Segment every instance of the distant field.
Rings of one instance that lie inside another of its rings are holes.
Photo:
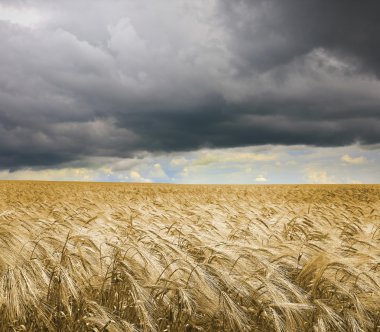
[[[331,185],[235,186],[87,183],[16,182],[2,181],[0,187],[0,331],[306,331],[380,331],[380,185]]]

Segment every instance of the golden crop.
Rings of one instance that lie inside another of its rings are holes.
[[[0,182],[0,331],[306,331],[380,331],[380,185],[236,186],[86,183]]]

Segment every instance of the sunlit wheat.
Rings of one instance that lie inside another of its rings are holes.
[[[210,186],[90,183],[0,182],[0,331],[321,331],[380,331],[380,185],[319,186]]]

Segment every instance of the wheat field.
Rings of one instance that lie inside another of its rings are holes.
[[[283,185],[269,186],[129,184],[50,182],[13,182],[1,181],[0,186],[0,331],[380,331],[380,185]]]

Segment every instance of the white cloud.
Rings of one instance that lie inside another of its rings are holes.
[[[189,167],[184,167],[180,174],[183,178],[184,178],[188,177],[190,172]]]
[[[131,168],[135,167],[143,162],[143,160],[142,159],[132,158],[126,158],[121,160],[120,160],[112,164],[111,169],[114,171],[123,171],[133,169]]]
[[[307,172],[308,181],[309,183],[318,184],[331,184],[335,183],[335,179],[334,176],[329,175],[325,170],[317,169],[308,169]]]
[[[143,177],[138,171],[134,170],[129,173],[129,174],[132,180],[132,181],[137,182],[152,182],[151,180]]]
[[[202,151],[197,159],[194,160],[192,164],[195,166],[202,166],[214,163],[232,163],[257,162],[272,161],[277,159],[277,155],[270,153],[265,154],[263,153],[257,153],[240,151],[244,149],[238,148],[236,149],[221,149],[214,151],[210,150]]]
[[[160,163],[155,163],[151,168],[148,174],[149,177],[155,179],[160,180],[164,180],[168,179],[168,177],[166,173],[163,169]]]
[[[175,167],[180,166],[186,165],[188,162],[188,160],[186,158],[182,157],[177,157],[179,158],[174,158],[170,161],[170,165]]]
[[[352,157],[348,154],[346,154],[341,157],[341,161],[345,162],[346,163],[353,164],[357,165],[362,164],[367,162],[367,160],[366,158],[362,156],[358,157]]]
[[[255,181],[260,182],[267,182],[268,180],[265,176],[261,175],[257,176],[259,177],[256,177]]]
[[[99,180],[99,172],[86,168],[64,168],[60,169],[52,169],[40,170],[26,169],[15,171],[16,172],[2,171],[0,173],[0,179],[5,180],[30,180],[53,181],[94,181]]]
[[[350,179],[346,182],[348,183],[355,184],[363,184],[363,182],[358,180]]]

